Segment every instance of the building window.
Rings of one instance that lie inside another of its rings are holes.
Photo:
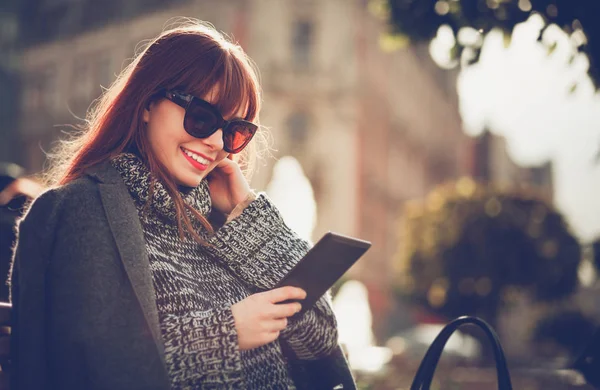
[[[97,61],[95,63],[95,82],[94,88],[98,88],[100,86],[106,88],[113,82],[114,76],[112,68],[112,64],[111,57],[106,54],[100,54]]]
[[[312,60],[312,51],[314,35],[314,24],[310,21],[302,20],[294,23],[293,28],[292,40],[293,58],[293,66],[296,71],[306,71],[310,69]]]
[[[24,90],[23,99],[23,105],[25,112],[31,112],[39,110],[42,106],[41,99],[42,92],[40,83],[38,79],[36,79],[35,75],[28,75]]]
[[[530,175],[530,181],[533,185],[541,187],[548,186],[552,186],[552,164],[549,162],[537,167],[533,167],[529,169]]]
[[[288,143],[290,146],[290,151],[294,154],[303,150],[308,138],[309,121],[307,113],[302,112],[296,112],[289,116],[287,121],[288,137]]]
[[[491,171],[492,145],[493,140],[490,132],[486,130],[485,132],[476,139],[475,148],[475,153],[474,178],[483,182],[488,182],[492,180]]]
[[[102,1],[92,0],[84,0],[82,3],[82,25],[85,26],[92,27],[101,26],[110,22],[118,18],[120,3],[118,0],[106,0]]]
[[[102,92],[102,87],[108,88],[115,78],[113,67],[113,60],[109,51],[87,53],[78,57],[73,64],[73,70],[70,83],[71,84],[70,93],[70,105],[77,111],[87,108],[92,100],[98,97]]]
[[[23,95],[23,106],[26,112],[31,113],[37,111],[52,111],[59,107],[58,85],[57,80],[58,73],[55,66],[47,66],[44,71],[32,72],[26,76],[25,87],[25,91]]]
[[[89,61],[82,58],[75,61],[71,83],[72,98],[78,102],[76,103],[83,103],[87,104],[89,99],[91,99],[92,95],[94,79]]]

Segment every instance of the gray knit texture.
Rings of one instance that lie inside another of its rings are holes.
[[[211,246],[204,246],[190,239],[181,240],[178,233],[174,205],[164,186],[158,180],[151,180],[151,174],[139,158],[131,154],[122,154],[111,161],[120,173],[137,207],[144,233],[155,290],[168,369],[174,389],[295,389],[287,361],[277,341],[252,350],[240,351],[231,306],[252,294],[273,288],[310,248],[310,244],[299,237],[286,226],[278,211],[265,194],[260,194],[241,214],[211,235],[198,223],[193,223],[197,231]],[[291,319],[280,337],[285,338],[299,359],[315,359],[328,354],[337,346],[336,322],[328,297],[324,297],[310,310],[297,319]],[[184,201],[204,215],[210,214],[211,204],[207,180],[203,180],[199,186],[183,193]],[[154,187],[149,200],[150,185]]]

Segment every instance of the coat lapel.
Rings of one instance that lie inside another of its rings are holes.
[[[121,177],[117,170],[107,161],[89,170],[87,174],[97,182],[105,212],[123,265],[143,312],[159,352],[164,364],[164,346],[161,335],[154,288],[142,228],[138,216],[137,210]]]

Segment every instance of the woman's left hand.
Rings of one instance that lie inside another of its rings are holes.
[[[240,203],[247,199],[251,192],[251,189],[238,164],[229,158],[224,158],[207,177],[213,207],[223,213],[228,214]]]

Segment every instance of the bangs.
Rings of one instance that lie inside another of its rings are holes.
[[[201,72],[192,72],[196,75],[200,73],[205,76],[201,78],[195,77],[183,86],[184,91],[201,98],[206,96],[211,91],[217,91],[211,100],[225,118],[230,118],[238,112],[244,112],[242,118],[249,121],[254,121],[258,115],[260,100],[260,94],[257,77],[250,65],[238,57],[238,53],[223,51],[215,60],[213,69],[207,72],[206,69],[199,69]]]

